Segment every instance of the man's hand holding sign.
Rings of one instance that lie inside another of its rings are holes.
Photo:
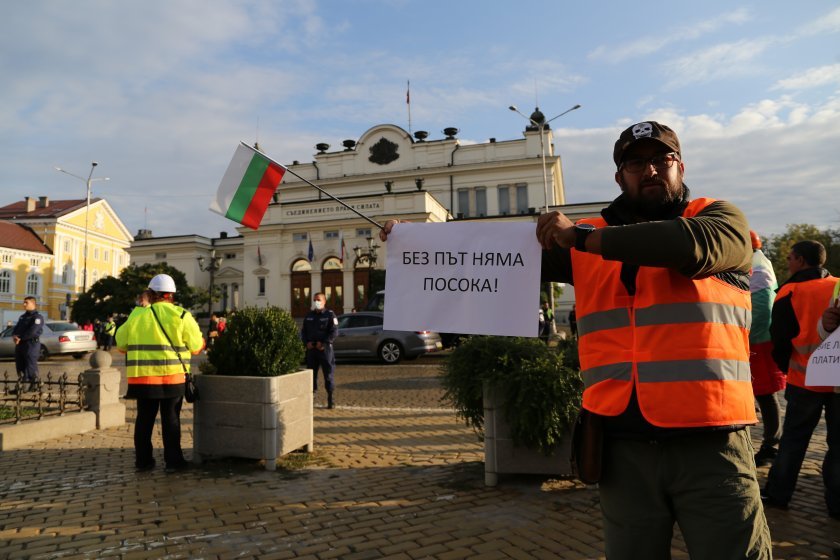
[[[530,222],[500,223],[456,222],[443,224],[425,223],[400,223],[389,221],[380,233],[380,239],[388,241],[386,290],[388,304],[385,310],[384,328],[399,330],[424,329],[458,333],[533,337],[538,335],[539,282],[541,250],[534,237],[534,225]]]

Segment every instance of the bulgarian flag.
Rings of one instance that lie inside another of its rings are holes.
[[[275,191],[287,169],[246,144],[240,143],[222,179],[215,197],[211,202],[210,210],[252,229],[257,230]]]

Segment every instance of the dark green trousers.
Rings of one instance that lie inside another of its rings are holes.
[[[606,438],[602,479],[599,485],[606,544],[606,555],[609,560],[655,560],[671,558],[671,543],[675,521],[679,526],[693,560],[772,559],[771,540],[762,505],[748,429],[732,432],[712,432],[682,436],[657,442]]]

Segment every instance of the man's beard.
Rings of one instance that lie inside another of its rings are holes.
[[[661,219],[670,214],[673,210],[682,200],[683,189],[682,184],[678,187],[669,184],[665,181],[658,179],[651,179],[639,184],[639,193],[631,196],[625,188],[625,193],[632,209],[637,215],[649,219]],[[654,185],[653,189],[649,185]]]

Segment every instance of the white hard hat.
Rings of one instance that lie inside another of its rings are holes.
[[[148,288],[156,292],[176,293],[176,286],[172,277],[166,274],[159,274],[152,278],[148,286]]]

